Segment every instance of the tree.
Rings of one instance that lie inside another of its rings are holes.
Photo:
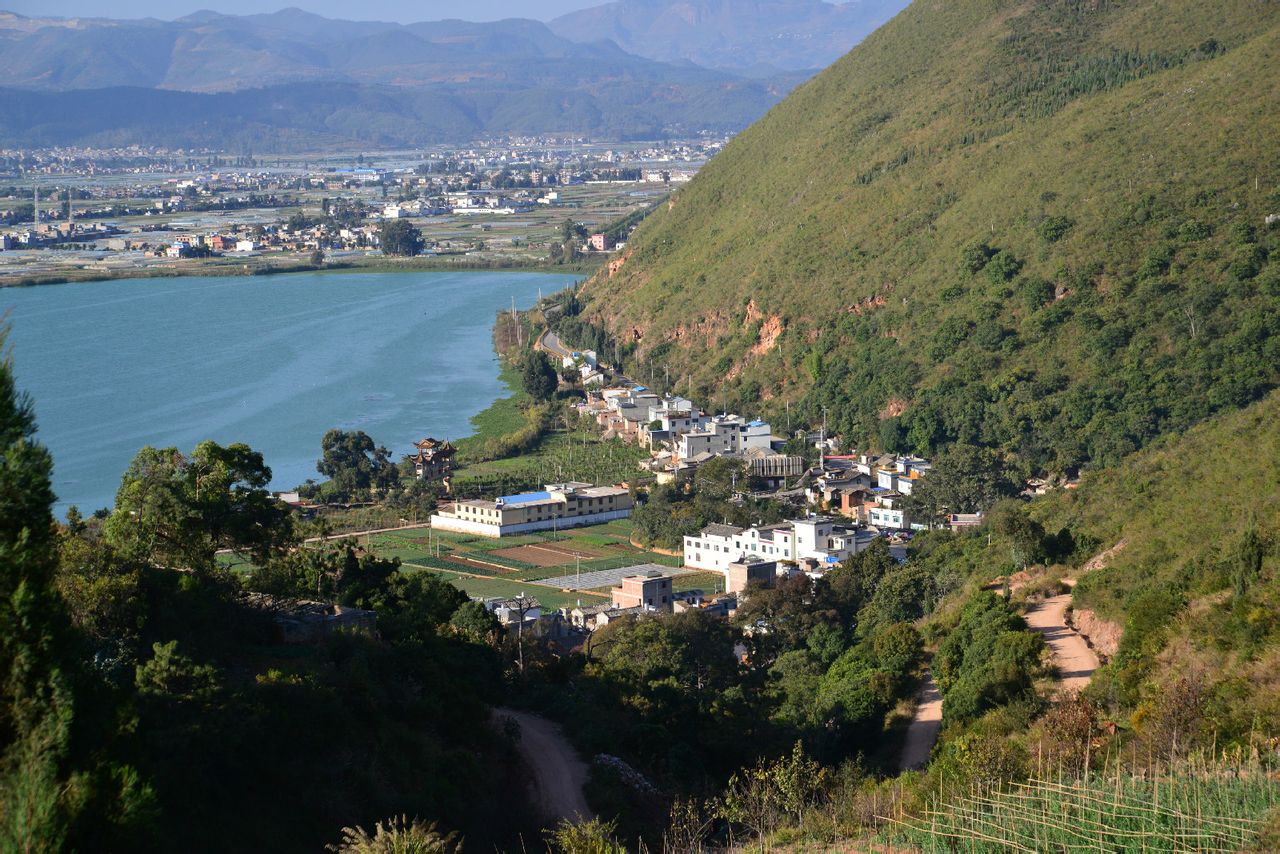
[[[174,448],[143,448],[133,459],[117,493],[116,507],[104,526],[107,540],[124,558],[178,568],[212,569],[218,549],[231,549],[261,564],[294,542],[291,512],[266,490],[272,476],[261,455],[240,442],[225,447],[205,440],[187,457]]]
[[[562,236],[565,243],[587,238],[588,232],[584,225],[575,222],[570,219],[566,219],[562,226]]]
[[[968,444],[957,444],[937,459],[933,466],[916,487],[908,502],[908,509],[930,520],[943,509],[957,514],[988,510],[998,499],[1016,494],[1015,488],[1005,471],[1003,463],[995,452]]]
[[[317,471],[331,479],[332,490],[336,498],[348,500],[373,488],[385,489],[399,484],[399,471],[390,458],[390,452],[384,447],[375,445],[372,439],[362,431],[346,431],[331,428],[322,439],[322,456],[317,465]]]
[[[542,402],[550,400],[554,395],[559,383],[559,377],[549,358],[542,351],[530,351],[523,359],[521,367],[521,380],[523,388],[535,401]]]
[[[66,770],[74,712],[69,653],[69,622],[53,584],[56,564],[51,485],[52,460],[47,450],[34,441],[35,421],[30,399],[17,392],[9,360],[0,361],[0,849],[8,851],[52,851],[62,849],[77,809],[75,787]]]
[[[877,538],[867,548],[844,561],[841,565],[824,576],[824,580],[830,589],[833,602],[840,611],[847,624],[869,602],[885,576],[899,568],[885,539]]]
[[[153,643],[153,658],[135,668],[135,685],[140,695],[162,697],[178,700],[205,700],[214,695],[219,689],[217,670],[213,666],[199,664],[177,650],[177,640],[166,643]]]
[[[996,505],[992,512],[990,523],[997,534],[1008,540],[1012,560],[1021,569],[1044,558],[1045,532],[1040,523],[1030,518],[1024,505],[1016,500],[1007,500]]]
[[[748,476],[746,463],[742,460],[725,457],[716,457],[697,466],[694,476],[694,485],[700,496],[716,500],[725,500],[732,497],[735,491],[746,489]]]
[[[383,222],[380,233],[380,243],[383,253],[389,255],[411,257],[418,255],[425,246],[421,231],[406,220],[399,218]]]

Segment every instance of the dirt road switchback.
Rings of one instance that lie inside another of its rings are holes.
[[[594,817],[585,799],[584,788],[588,774],[587,766],[567,740],[558,725],[542,717],[526,712],[503,708],[494,709],[495,717],[500,721],[502,717],[512,718],[519,726],[520,735],[518,748],[526,764],[531,770],[538,805],[546,818],[553,821],[563,819],[574,822],[589,820]]]

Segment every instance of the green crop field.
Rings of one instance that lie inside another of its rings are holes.
[[[423,526],[373,534],[361,539],[381,558],[399,558],[408,572],[430,571],[444,576],[469,595],[477,597],[536,595],[549,609],[573,605],[578,600],[597,602],[606,600],[609,590],[572,594],[538,583],[542,580],[565,575],[580,568],[583,573],[650,563],[674,567],[681,565],[680,558],[637,549],[629,544],[630,521],[616,520],[604,525],[494,539],[431,529]],[[496,552],[517,547],[550,543],[565,553],[563,563],[540,567]],[[701,589],[707,592],[723,589],[723,579],[718,573],[696,573],[678,577],[675,590]],[[578,548],[592,555],[607,550],[604,556],[579,559],[569,554]],[[464,564],[450,558],[464,559],[472,562]]]
[[[1230,852],[1256,849],[1265,816],[1277,806],[1278,789],[1269,777],[1270,770],[1253,761],[1205,765],[1191,759],[1168,771],[1158,770],[1154,776],[1125,773],[1096,774],[1077,780],[1034,779],[971,793],[926,810],[923,815],[890,819],[886,834],[891,841],[925,852],[1065,852]]]
[[[551,610],[576,605],[580,599],[584,604],[606,602],[607,596],[586,591],[571,593],[525,581],[489,577],[477,578],[466,576],[450,570],[421,567],[408,567],[407,571],[427,571],[443,576],[452,584],[471,596],[487,598],[500,597],[514,597],[522,594],[536,597],[543,606]]]

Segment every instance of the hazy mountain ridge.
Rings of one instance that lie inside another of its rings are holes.
[[[905,7],[907,0],[859,0],[838,4],[817,0],[619,0],[561,16],[548,24],[558,34],[577,41],[606,37],[632,53],[664,61],[686,60],[708,67],[748,71],[768,68],[794,70],[815,69],[830,64]]]
[[[406,145],[465,140],[488,134],[570,132],[623,139],[662,137],[672,133],[737,131],[762,114],[806,75],[793,73],[756,81],[687,64],[670,64],[632,56],[607,40],[582,45],[553,34],[542,22],[518,19],[479,24],[455,20],[409,24],[337,21],[293,9],[265,15],[229,16],[205,11],[176,21],[46,20],[0,15],[0,81],[0,141],[17,146],[144,143],[264,151],[299,145]]]
[[[723,74],[670,66],[627,54],[612,44],[578,44],[558,36],[538,21],[515,19],[479,24],[457,21],[426,22],[407,25],[332,20],[291,8],[274,14],[239,16],[204,14],[175,21],[86,19],[35,26],[31,18],[18,28],[12,19],[0,18],[0,72],[9,86],[60,90],[112,86],[140,86],[202,92],[226,91],[314,80],[422,86],[472,77],[521,80],[541,77],[539,64],[552,62],[558,86],[614,78],[678,82],[726,78]]]
[[[661,139],[670,134],[703,130],[727,132],[744,126],[784,94],[756,81],[653,87],[621,81],[570,93],[553,87],[443,86],[416,89],[343,83],[303,83],[211,94],[128,87],[54,93],[0,88],[0,145],[22,147],[80,144],[106,146],[140,143],[186,148],[203,147],[236,153],[282,151],[323,146],[393,147],[467,141],[486,135],[557,133],[568,132],[623,139]]]

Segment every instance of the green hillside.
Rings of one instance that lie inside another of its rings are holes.
[[[1035,469],[1114,462],[1153,439],[1257,399],[1280,380],[1280,234],[1265,218],[1280,211],[1280,91],[1273,74],[1280,33],[1280,4],[1246,0],[1207,4],[1186,0],[1116,2],[961,0],[915,4],[744,132],[634,235],[621,270],[585,285],[586,317],[615,333],[636,376],[678,376],[698,396],[715,390],[731,404],[758,400],[816,422],[824,409],[852,442],[929,452],[957,440],[1003,448]]]
[[[1250,732],[1272,736],[1280,716],[1280,677],[1274,664],[1280,652],[1280,422],[1280,391],[1245,409],[1209,420],[1182,436],[1160,441],[1118,467],[1086,477],[1080,489],[1050,498],[1038,506],[1048,530],[1065,524],[1115,549],[1103,568],[1084,574],[1075,589],[1074,602],[1125,628],[1115,658],[1092,688],[1108,704],[1148,711],[1184,677],[1192,680],[1207,718],[1207,730],[1223,741],[1244,740]]]

